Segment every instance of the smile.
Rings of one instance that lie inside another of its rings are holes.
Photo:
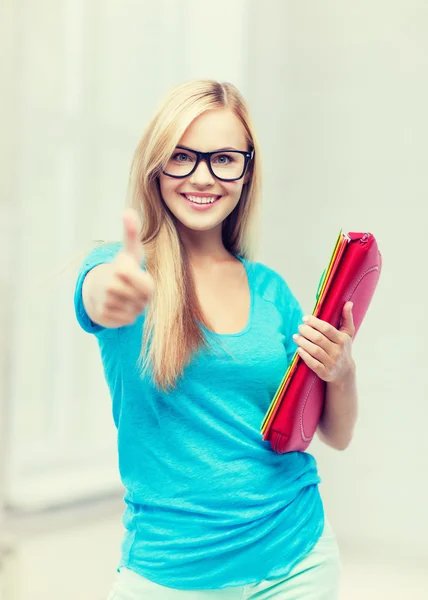
[[[217,195],[209,196],[202,196],[190,194],[181,194],[185,199],[192,203],[200,205],[212,204],[214,203],[222,197]]]
[[[204,196],[189,194],[180,194],[185,200],[188,205],[192,210],[197,212],[206,211],[210,210],[213,206],[217,204],[222,197],[217,195],[204,195]]]

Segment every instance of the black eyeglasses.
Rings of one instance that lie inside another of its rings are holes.
[[[254,157],[254,148],[250,152],[235,150],[228,150],[209,152],[201,152],[182,146],[177,146],[176,149],[165,166],[163,173],[169,177],[180,178],[184,178],[190,176],[197,168],[201,160],[206,163],[211,174],[216,178],[223,181],[235,181],[240,179],[244,176],[249,162]]]

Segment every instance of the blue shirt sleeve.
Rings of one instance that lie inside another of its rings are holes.
[[[82,294],[82,288],[84,279],[89,271],[98,265],[112,262],[119,251],[122,247],[122,243],[113,243],[103,244],[95,248],[87,255],[80,268],[76,283],[74,297],[74,305],[77,321],[84,331],[95,334],[99,334],[107,328],[93,322],[87,313],[83,303]]]

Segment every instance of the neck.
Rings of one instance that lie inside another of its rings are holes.
[[[181,226],[179,230],[180,237],[186,251],[190,264],[197,266],[208,266],[213,263],[220,262],[230,258],[231,254],[226,249],[223,243],[222,236],[222,224],[214,229],[207,231],[195,231]]]

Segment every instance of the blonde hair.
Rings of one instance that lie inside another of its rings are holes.
[[[207,340],[199,323],[209,326],[199,305],[185,249],[181,241],[172,216],[162,199],[159,186],[159,175],[188,126],[198,116],[210,109],[230,108],[244,126],[248,144],[254,149],[254,157],[249,166],[250,172],[249,181],[243,185],[240,202],[223,223],[223,241],[225,248],[231,253],[253,261],[258,243],[258,212],[260,201],[261,176],[260,153],[245,101],[236,87],[229,83],[222,83],[212,80],[197,80],[183,83],[172,90],[159,107],[145,131],[136,149],[131,166],[128,188],[128,205],[137,210],[142,223],[141,240],[145,253],[145,266],[156,282],[155,293],[147,308],[140,358],[140,366],[144,374],[150,368],[153,380],[158,388],[167,391],[175,387],[180,376],[196,351],[207,346]]]

